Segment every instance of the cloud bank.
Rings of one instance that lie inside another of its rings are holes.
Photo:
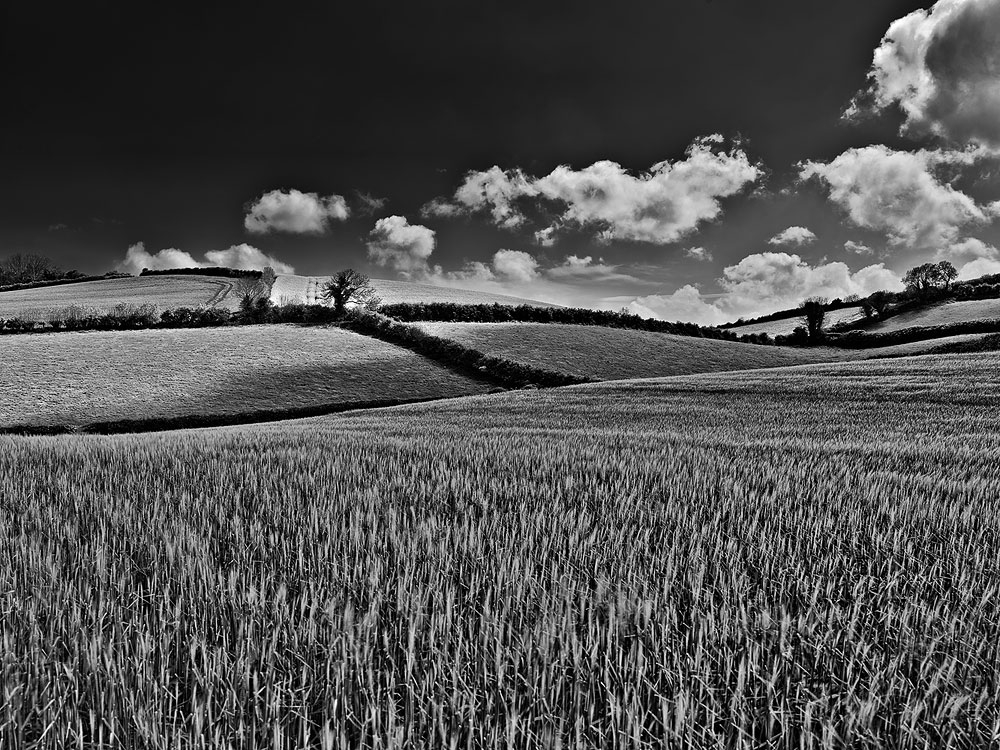
[[[564,225],[593,228],[600,241],[625,240],[662,244],[673,242],[694,231],[701,223],[717,219],[722,212],[721,199],[737,194],[762,176],[761,168],[751,163],[743,150],[736,146],[727,151],[722,148],[723,137],[715,135],[695,140],[686,150],[685,159],[655,163],[648,172],[634,175],[614,161],[602,160],[578,171],[564,164],[541,178],[530,177],[519,169],[505,171],[495,166],[486,171],[469,173],[450,201],[436,199],[423,208],[426,216],[453,216],[458,214],[486,212],[497,226],[509,229],[520,227],[527,219],[518,204],[548,202],[560,213],[556,222],[536,232],[536,240],[543,245],[552,245],[556,231]]]
[[[144,243],[140,242],[129,247],[123,260],[116,265],[117,270],[137,275],[145,268],[152,270],[168,270],[180,268],[197,268],[219,266],[247,270],[261,270],[266,266],[270,266],[278,273],[295,273],[292,266],[277,259],[248,244],[235,245],[225,250],[205,252],[203,261],[198,261],[188,252],[173,248],[162,249],[155,253],[149,253],[145,248]]]
[[[304,193],[298,190],[293,189],[288,191],[273,190],[264,194],[247,207],[244,222],[245,229],[250,233],[261,234],[272,232],[281,232],[299,234],[323,234],[331,221],[342,221],[349,217],[349,210],[345,199],[339,195],[320,196],[316,193]]]
[[[707,325],[717,325],[743,317],[753,317],[780,309],[798,306],[806,297],[819,296],[834,298],[855,294],[865,296],[878,289],[895,290],[903,289],[898,275],[881,264],[871,265],[852,273],[846,263],[834,262],[811,266],[797,255],[780,252],[765,252],[747,256],[738,263],[725,268],[719,282],[723,292],[717,295],[704,295],[694,285],[686,285],[669,295],[651,295],[635,299],[628,307],[637,314],[666,320],[692,322]]]
[[[869,75],[869,88],[855,99],[844,115],[849,118],[858,116],[868,109],[879,111],[896,105],[904,116],[903,131],[915,134],[932,134],[959,145],[975,144],[1000,149],[1000,13],[1000,3],[995,0],[940,0],[928,10],[917,10],[893,22],[875,51]]]

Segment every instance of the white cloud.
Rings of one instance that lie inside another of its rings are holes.
[[[594,227],[602,240],[629,240],[663,244],[675,241],[695,230],[701,223],[716,219],[722,212],[720,200],[738,193],[761,176],[762,172],[738,146],[728,151],[721,149],[722,137],[715,135],[695,140],[688,148],[684,159],[673,162],[665,161],[654,164],[648,172],[633,176],[617,162],[602,160],[578,171],[564,164],[542,178],[528,177],[520,170],[505,171],[495,166],[484,172],[469,172],[450,203],[438,199],[425,206],[425,214],[452,215],[457,212],[489,211],[495,224],[507,228],[516,228],[526,221],[516,202],[528,199],[543,199],[554,203],[562,212],[556,223],[537,232],[536,239],[543,244],[551,244],[555,230],[563,224]]]
[[[862,243],[851,240],[847,240],[844,244],[844,249],[848,252],[860,255],[874,255],[874,249]]]
[[[544,247],[550,247],[554,245],[556,240],[555,234],[557,229],[554,225],[543,229],[539,230],[534,233],[535,241],[540,245]]]
[[[294,267],[266,254],[257,248],[245,243],[234,245],[225,250],[205,252],[205,257],[208,265],[225,267],[246,270],[260,270],[268,266],[272,267],[276,273],[294,273]]]
[[[117,264],[115,269],[136,275],[144,269],[155,270],[167,270],[181,268],[196,268],[218,266],[248,270],[261,270],[266,266],[272,266],[277,273],[294,273],[293,267],[247,244],[235,245],[224,251],[210,251],[205,254],[203,262],[196,260],[190,253],[173,248],[162,249],[153,255],[145,250],[144,244],[140,242],[129,247],[124,260]]]
[[[865,296],[878,289],[897,290],[902,288],[898,275],[881,264],[871,265],[852,273],[846,263],[834,262],[811,266],[795,254],[766,252],[749,255],[736,264],[725,268],[720,283],[723,293],[715,295],[703,295],[695,286],[687,285],[669,295],[651,295],[638,298],[629,306],[634,312],[667,320],[694,322],[706,325],[716,325],[742,317],[751,317],[797,306],[806,298],[816,296],[835,298],[855,294]]]
[[[421,225],[411,225],[405,217],[395,215],[377,220],[367,245],[369,258],[378,265],[391,268],[404,278],[410,280],[420,280],[441,270],[438,268],[430,268],[428,261],[436,246],[435,231]]]
[[[807,228],[798,226],[790,226],[770,239],[767,244],[776,245],[799,245],[808,244],[816,240],[816,236],[812,231]]]
[[[497,276],[518,282],[528,282],[537,278],[539,274],[537,261],[527,252],[503,249],[494,254],[493,261],[493,270]]]
[[[1000,147],[1000,33],[1000,3],[995,0],[940,0],[928,10],[917,10],[893,22],[875,51],[869,75],[870,88],[855,100],[845,114],[848,118],[858,115],[871,104],[872,109],[881,110],[896,104],[905,116],[903,129],[919,134],[930,133],[962,145],[979,144],[995,148]]]
[[[298,190],[292,189],[287,191],[273,190],[264,194],[248,207],[244,222],[245,229],[252,233],[261,234],[273,231],[302,234],[323,234],[331,220],[343,221],[349,216],[349,210],[345,199],[339,195],[320,196],[316,193],[304,193]]]
[[[915,152],[894,151],[883,145],[849,149],[828,163],[808,162],[800,165],[801,179],[818,178],[829,188],[830,199],[844,210],[855,226],[885,232],[891,244],[922,248],[935,248],[955,241],[962,226],[988,221],[989,215],[973,199],[935,176],[937,168],[966,164],[980,156],[973,152],[921,151]]]
[[[939,250],[935,256],[935,260],[947,260],[957,267],[959,280],[965,280],[979,277],[987,274],[1000,273],[1000,250],[976,238],[965,238]]]
[[[702,247],[690,247],[685,250],[685,256],[700,261],[713,261],[713,254],[708,250]]]

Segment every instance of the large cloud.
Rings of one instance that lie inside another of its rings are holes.
[[[723,293],[715,295],[703,295],[695,286],[687,285],[669,295],[653,295],[636,298],[629,307],[638,314],[664,319],[716,325],[742,317],[751,317],[798,305],[806,298],[816,296],[835,298],[856,294],[864,296],[880,289],[897,290],[902,288],[898,275],[881,264],[871,265],[852,273],[846,263],[834,262],[811,266],[795,254],[766,252],[749,255],[736,264],[725,268],[720,283]]]
[[[369,258],[378,265],[391,268],[404,278],[410,280],[417,280],[425,278],[441,269],[429,266],[428,261],[434,250],[436,243],[434,231],[422,225],[411,225],[405,217],[395,215],[377,220],[367,244]]]
[[[261,234],[273,231],[302,234],[323,234],[331,220],[345,220],[349,214],[346,200],[339,195],[320,196],[316,193],[304,193],[298,190],[293,189],[288,191],[273,190],[264,194],[247,207],[247,213],[244,220],[244,226],[250,233]]]
[[[463,212],[487,211],[498,226],[514,228],[526,222],[517,202],[543,199],[554,204],[561,213],[556,223],[537,232],[535,237],[543,245],[552,245],[554,232],[563,225],[595,227],[601,240],[631,240],[662,244],[670,243],[692,232],[700,224],[717,218],[722,211],[720,200],[738,193],[761,176],[762,172],[738,146],[724,151],[721,136],[699,138],[689,146],[684,159],[674,162],[665,161],[654,164],[648,172],[633,176],[617,162],[603,160],[579,170],[561,165],[544,177],[533,178],[518,170],[505,171],[495,166],[483,172],[469,172],[450,202],[437,199],[424,207],[425,214],[442,216]]]
[[[846,113],[849,118],[863,111],[869,101],[876,110],[897,104],[905,117],[904,129],[919,133],[931,133],[958,144],[979,144],[995,148],[1000,147],[1000,5],[997,0],[940,0],[929,10],[917,10],[893,22],[875,52],[869,76],[870,86],[865,94],[858,97]]]
[[[144,244],[140,242],[129,247],[124,260],[117,264],[117,270],[138,275],[143,269],[156,270],[167,270],[181,268],[194,268],[220,266],[248,270],[260,270],[269,265],[278,273],[295,273],[292,266],[264,253],[255,247],[245,244],[235,245],[225,250],[206,252],[203,261],[198,261],[190,253],[172,248],[162,249],[154,254],[149,253],[145,248]]]
[[[800,165],[801,179],[818,178],[829,188],[830,199],[844,210],[856,226],[885,232],[891,244],[920,248],[936,248],[955,241],[964,226],[989,221],[991,210],[977,205],[975,201],[937,176],[942,168],[960,166],[974,160],[978,155],[971,152],[922,151],[914,152],[895,151],[882,144],[847,150],[829,163],[809,162]]]

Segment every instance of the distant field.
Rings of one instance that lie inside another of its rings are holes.
[[[797,349],[749,344],[660,333],[595,326],[523,323],[418,323],[420,327],[428,332],[489,354],[550,370],[601,379],[619,379],[653,377],[743,369],[777,367],[828,361],[832,358],[827,349]]]
[[[730,330],[738,334],[768,333],[770,336],[791,334],[796,326],[805,325],[801,316],[765,322],[732,327]],[[828,312],[825,321],[826,328],[841,322],[853,322],[864,318],[859,307],[850,307]]]
[[[969,321],[1000,319],[1000,299],[984,299],[983,300],[951,301],[938,304],[919,310],[901,313],[869,329],[874,332],[893,331],[916,326],[932,326]]]
[[[448,302],[465,304],[494,303],[513,305],[527,304],[543,307],[553,306],[552,304],[522,298],[412,282],[378,279],[372,279],[373,285],[386,304],[411,302]],[[323,302],[319,297],[322,285],[329,277],[312,277],[282,274],[278,276],[272,292],[272,301],[277,304],[287,300],[313,304]]]
[[[208,306],[231,307],[236,303],[228,296],[233,284],[234,279],[206,276],[157,276],[109,279],[105,280],[57,285],[16,291],[0,292],[0,318],[20,317],[41,320],[70,306],[76,306],[93,310],[105,310],[121,302],[135,304],[152,303],[163,309],[171,308]]]
[[[1,337],[0,342],[0,424],[73,425],[99,421],[236,413],[318,405],[337,402],[453,396],[485,392],[489,387],[462,377],[410,351],[341,329],[307,328],[274,325],[230,328],[60,333]]]
[[[991,747],[1000,718],[996,681],[1000,618],[1000,355],[968,355],[812,366],[517,392],[272,425],[121,437],[0,438],[0,560],[0,622],[5,698],[0,704],[0,744],[14,748],[44,734],[53,747],[93,746],[99,731],[126,747],[211,747],[230,737],[234,745],[281,748],[382,746],[441,747],[887,747],[903,749]]]

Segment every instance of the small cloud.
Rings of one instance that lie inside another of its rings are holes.
[[[436,246],[435,231],[421,225],[411,225],[405,217],[395,215],[378,220],[370,233],[367,245],[369,258],[378,265],[391,268],[407,280],[421,280],[441,269],[430,268],[428,261]]]
[[[363,215],[373,215],[379,212],[383,209],[387,202],[387,198],[380,198],[368,193],[360,191],[355,191],[355,197],[359,208],[359,212]]]
[[[281,232],[297,234],[323,234],[331,221],[342,221],[349,217],[349,210],[345,199],[339,195],[320,196],[316,193],[306,193],[293,189],[288,191],[273,190],[264,194],[246,208],[247,212],[244,221],[245,230],[255,234],[262,234],[270,232]]]
[[[812,231],[807,228],[799,226],[790,226],[767,241],[770,245],[793,245],[800,246],[815,241],[816,236]]]
[[[556,227],[551,226],[535,232],[534,236],[536,243],[544,247],[550,247],[554,245],[556,240],[555,237]]]
[[[860,255],[867,255],[869,256],[874,254],[874,249],[862,243],[851,240],[847,240],[844,244],[844,249],[848,252]]]
[[[684,250],[685,256],[696,260],[708,262],[713,260],[713,256],[710,251],[702,247],[690,247]]]

